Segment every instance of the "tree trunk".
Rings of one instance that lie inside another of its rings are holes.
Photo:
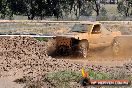
[[[111,0],[110,1],[109,3],[111,4]]]
[[[132,8],[131,11],[130,15],[132,16]]]
[[[117,4],[118,4],[118,0],[117,0]]]
[[[130,16],[129,15],[129,8],[127,6],[126,11],[126,17]]]
[[[42,11],[41,9],[41,14],[40,18],[42,21],[43,17]]]
[[[95,0],[96,10],[96,15],[99,16],[100,6]]]
[[[99,16],[99,10],[96,11],[97,16]]]

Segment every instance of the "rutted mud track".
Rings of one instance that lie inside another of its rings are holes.
[[[83,67],[86,69],[90,68],[93,70],[101,72],[110,73],[117,73],[120,71],[118,70],[123,70],[125,73],[125,75],[132,75],[132,39],[127,38],[125,39],[120,40],[121,43],[123,48],[122,49],[123,52],[118,56],[114,56],[111,51],[111,47],[108,47],[104,49],[92,50],[89,51],[89,55],[88,58],[84,59],[85,58],[77,57],[76,55],[64,57],[60,56],[55,56],[54,58],[50,56],[47,55],[47,52],[54,48],[52,48],[52,44],[55,44],[49,41],[50,42],[41,42],[33,38],[27,37],[0,37],[0,75],[1,79],[6,79],[6,77],[13,77],[20,78],[24,76],[29,77],[29,76],[32,77],[38,78],[47,73],[59,71],[64,70],[80,71],[82,68]],[[49,83],[45,83],[47,84],[43,85],[44,88],[52,87]],[[129,32],[125,32],[123,33],[129,34],[127,33],[132,34],[130,31],[131,27],[129,28]],[[6,88],[11,88],[10,86],[6,86]],[[122,28],[122,34],[123,32],[124,31]],[[1,83],[3,83],[1,81],[3,80],[0,80]],[[7,84],[2,84],[5,85]]]
[[[82,68],[83,67],[86,69],[90,68],[97,71],[102,72],[109,73],[113,71],[117,71],[119,65],[119,64],[117,64],[118,66],[116,67],[113,62],[115,61],[109,61],[109,65],[110,64],[112,63],[113,65],[110,65],[110,67],[105,63],[107,58],[104,60],[100,61],[100,63],[93,62],[89,60],[89,58],[93,59],[89,56],[88,60],[82,60],[80,57],[81,61],[73,58],[68,58],[67,60],[67,57],[59,58],[53,58],[47,55],[47,48],[50,47],[51,44],[45,42],[41,42],[33,38],[27,37],[0,37],[0,75],[3,79],[3,77],[14,76],[19,78],[20,77],[26,76],[27,77],[36,77],[34,78],[40,77],[45,74],[50,72],[54,72],[64,70],[80,71]],[[126,69],[125,70],[126,74],[131,74],[132,72],[131,66],[132,66],[131,60],[130,59],[128,64],[128,59],[127,62],[122,63],[121,68],[128,68]],[[46,84],[42,86],[46,86],[45,87],[51,86],[52,85]],[[100,57],[99,57],[95,59],[98,60],[99,60]],[[111,66],[113,68],[110,68]],[[103,64],[104,62],[104,66]],[[6,88],[8,88],[7,86]]]
[[[131,39],[132,41],[132,36],[126,35],[124,35],[122,36],[117,37],[117,39],[119,42],[119,52],[116,56],[114,53],[112,47],[112,45],[107,47],[97,48],[99,49],[89,50],[88,52],[88,56],[89,57],[85,58],[80,57],[78,53],[76,54],[77,53],[72,53],[68,56],[63,56],[53,55],[55,54],[51,55],[51,56],[55,58],[61,58],[59,59],[66,58],[64,59],[75,60],[73,61],[78,60],[82,61],[85,60],[84,62],[86,61],[87,64],[87,61],[119,61],[132,60],[129,58],[132,58],[132,43]],[[51,42],[50,44],[53,48],[54,45],[53,44],[53,47]],[[54,44],[56,43],[52,43]]]
[[[111,47],[106,47],[108,48],[103,49],[105,48],[102,49],[94,50],[89,51],[88,55],[89,54],[87,58],[80,57],[79,55],[75,55],[63,56],[54,55],[53,57],[59,59],[65,59],[70,61],[71,62],[75,62],[86,65],[87,64],[92,64],[106,66],[121,66],[125,63],[132,61],[132,49],[130,50],[131,47],[130,46],[128,50],[128,47],[127,50],[120,52],[123,54],[118,55],[114,55],[112,52]]]

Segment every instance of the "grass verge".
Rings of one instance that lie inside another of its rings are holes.
[[[82,79],[82,75],[81,72],[75,71],[63,70],[65,71],[61,71],[50,73],[48,73],[42,76],[41,79],[35,81],[31,78],[27,78],[29,79],[25,78],[17,79],[17,83],[24,83],[27,85],[23,88],[40,88],[44,87],[44,88],[46,87],[47,88],[51,87],[49,88],[76,88],[78,85],[78,88],[82,87],[81,86],[80,81]],[[94,79],[103,80],[111,79],[111,76],[109,74],[98,72],[96,72],[90,69],[87,70],[87,71],[89,74],[90,79]],[[131,88],[131,86],[98,86],[100,87],[96,87],[99,88]],[[132,77],[130,76],[125,79],[127,79],[132,80]],[[118,75],[117,73],[116,75]]]
[[[36,37],[38,38],[34,38],[37,39],[39,41],[44,41],[48,42],[48,38]]]

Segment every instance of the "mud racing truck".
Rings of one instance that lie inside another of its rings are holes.
[[[88,54],[88,50],[93,49],[100,48],[98,47],[103,47],[112,46],[112,53],[113,51],[115,55],[116,54],[118,53],[118,45],[119,45],[117,41],[116,42],[116,37],[121,35],[121,33],[119,31],[113,32],[109,30],[108,30],[104,27],[103,26],[101,23],[97,22],[81,21],[77,23],[75,23],[75,24],[68,33],[64,34],[58,35],[55,37],[56,43],[56,52],[61,55],[69,55],[71,53],[76,52],[76,51],[80,53],[80,55],[86,58]]]

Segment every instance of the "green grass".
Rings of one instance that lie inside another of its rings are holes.
[[[104,4],[106,5],[102,4],[101,3],[101,7],[104,7],[106,9],[107,13],[108,16],[118,14],[117,9],[117,4]],[[95,16],[96,16],[96,12],[94,10],[92,15]]]
[[[78,82],[79,80],[80,78],[81,80],[81,76],[82,77],[80,73],[71,71],[68,71],[64,70],[66,71],[61,71],[54,73],[47,74],[47,79],[49,80],[54,84],[55,84],[56,87],[61,87],[62,86],[64,88],[69,88],[70,84],[69,86],[70,82]]]
[[[65,88],[69,88],[70,84],[69,86],[70,82],[75,82],[79,84],[77,85],[82,85],[78,83],[80,82],[80,81],[82,77],[82,76],[81,72],[66,71],[65,69],[65,71],[61,71],[54,73],[47,74],[47,79],[51,81],[50,82],[56,85],[57,87],[57,88],[61,87]],[[111,79],[110,75],[109,77],[110,74],[103,73],[99,72],[96,72],[90,69],[88,69],[87,72],[89,73],[90,79],[94,79],[103,80]],[[117,86],[103,86],[103,88],[132,88],[128,86],[129,87],[125,86],[119,86],[121,87]],[[127,79],[132,80],[132,77],[130,76],[125,79]],[[117,76],[119,75],[117,74],[116,74]],[[100,88],[102,88],[101,86]]]
[[[103,73],[99,72],[96,72],[90,69],[88,70],[90,78],[91,79],[97,79],[102,80],[100,79],[106,80],[104,79],[109,79],[108,74]]]
[[[39,41],[44,41],[48,42],[48,38],[36,37],[38,38],[34,38],[37,39]]]
[[[63,70],[65,71],[61,71],[50,73],[48,73],[43,76],[42,76],[41,80],[34,81],[30,79],[32,78],[23,78],[15,81],[18,83],[24,83],[26,84],[25,88],[41,88],[42,85],[43,87],[43,82],[48,83],[51,87],[56,88],[69,88],[73,86],[77,86],[77,85],[81,86],[80,82],[82,78],[82,76],[81,72],[77,71]],[[90,79],[94,79],[103,80],[111,79],[111,76],[110,78],[109,74],[98,72],[96,72],[90,69],[89,69],[85,72],[88,72],[90,77]],[[98,87],[101,88],[132,88],[132,86],[101,86],[103,87]],[[132,76],[130,76],[125,79],[127,79],[132,80]],[[71,84],[71,83],[75,83],[76,84]],[[117,76],[120,74],[116,74]]]
[[[109,15],[113,15],[118,14],[117,9],[117,4],[105,4],[107,5],[103,5],[106,10],[107,10],[107,14]]]
[[[66,71],[61,71],[54,73],[47,74],[46,79],[47,77],[47,81],[48,79],[51,83],[55,84],[55,86],[59,87],[63,86],[63,88],[69,88],[70,85],[68,85],[72,82],[78,83],[79,86],[80,85],[82,84],[79,84],[80,80],[81,82],[82,76],[81,72],[76,72],[70,71],[64,70]],[[109,79],[107,75],[108,74],[102,73],[98,73],[93,71],[89,69],[88,71],[89,73],[90,79]]]

